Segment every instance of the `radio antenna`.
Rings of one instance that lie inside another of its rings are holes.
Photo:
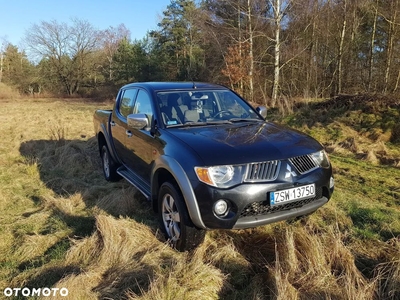
[[[193,84],[192,88],[194,89],[198,89],[197,88],[195,81],[194,82],[190,66],[187,67],[187,72],[188,76],[192,82]]]

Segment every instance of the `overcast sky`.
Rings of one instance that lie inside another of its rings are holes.
[[[42,21],[50,21],[55,20],[60,23],[65,22],[71,25],[71,18],[77,18],[82,20],[86,20],[97,29],[103,30],[111,26],[116,27],[122,23],[130,30],[132,39],[142,39],[148,31],[156,29],[162,13],[171,2],[171,0],[114,0],[110,1],[78,0],[0,0],[0,47],[4,40],[23,49],[22,40],[26,31],[35,24],[39,24]]]

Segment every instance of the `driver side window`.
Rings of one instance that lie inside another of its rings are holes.
[[[243,106],[231,95],[227,94],[224,94],[224,97],[220,100],[222,100],[220,103],[222,112],[223,111],[227,111],[233,115],[231,116],[240,117],[247,113]]]

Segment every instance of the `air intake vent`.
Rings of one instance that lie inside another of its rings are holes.
[[[276,179],[279,173],[280,161],[276,160],[272,161],[268,161],[266,162],[254,163],[248,164],[247,169],[247,171],[245,181],[249,182],[253,182],[272,181]]]
[[[243,210],[240,215],[240,218],[245,217],[264,215],[266,215],[294,208],[300,207],[307,204],[311,203],[323,197],[323,193],[322,188],[316,188],[316,193],[315,197],[311,198],[294,201],[280,205],[270,206],[269,201],[255,202],[248,204]]]
[[[293,157],[295,158],[290,158],[289,160],[299,173],[302,174],[309,172],[314,169],[318,167],[318,166],[314,160],[311,156],[312,155],[302,155],[304,156]]]

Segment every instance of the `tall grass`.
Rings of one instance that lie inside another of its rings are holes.
[[[331,159],[335,168],[336,190],[331,201],[314,214],[301,220],[274,224],[253,229],[232,231],[217,230],[208,232],[204,243],[195,251],[188,253],[177,253],[167,245],[158,231],[157,219],[149,205],[136,189],[125,182],[109,183],[103,179],[97,147],[93,132],[92,116],[95,109],[112,107],[112,103],[93,103],[76,100],[15,99],[1,103],[0,160],[0,296],[5,287],[30,288],[50,287],[67,288],[71,299],[400,299],[400,196],[400,171],[392,161],[400,160],[400,156],[388,139],[372,146],[378,159],[375,163],[356,154],[377,142],[361,135],[354,136],[355,129],[341,123],[331,123],[327,126],[315,125],[302,129],[320,137],[331,147]],[[347,140],[350,146],[339,144]]]

